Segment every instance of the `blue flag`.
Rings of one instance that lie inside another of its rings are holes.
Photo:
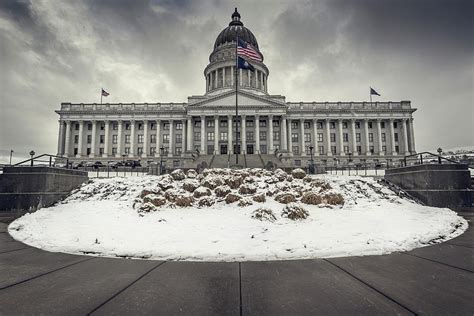
[[[370,95],[375,95],[379,96],[381,95],[372,88],[370,88]]]
[[[255,69],[253,65],[252,65],[243,58],[239,56],[238,57],[238,68],[243,69],[248,69],[253,72],[255,71]]]

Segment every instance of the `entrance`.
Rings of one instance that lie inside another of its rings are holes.
[[[227,145],[224,145],[224,144],[220,146],[220,154],[224,155],[227,154]]]
[[[234,146],[234,153],[240,154],[240,145],[236,146],[235,144]]]
[[[254,154],[254,146],[252,145],[247,145],[247,154]]]

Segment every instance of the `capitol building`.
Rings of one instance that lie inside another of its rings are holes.
[[[74,161],[108,161],[130,159],[149,162],[163,160],[171,167],[195,167],[199,163],[205,162],[209,167],[225,167],[235,164],[235,153],[239,154],[239,165],[250,167],[264,167],[270,163],[285,167],[307,166],[312,156],[316,165],[329,165],[353,163],[368,163],[397,162],[405,155],[416,153],[412,113],[416,110],[409,101],[381,102],[286,102],[284,96],[268,94],[269,70],[263,61],[263,54],[253,33],[243,25],[240,14],[235,10],[227,27],[219,33],[209,58],[209,63],[204,70],[205,94],[189,97],[187,103],[62,103],[60,109],[55,112],[59,115],[58,155]],[[251,62],[255,70],[236,69],[236,36],[253,46],[261,56],[262,62]],[[236,76],[238,85],[238,117],[236,117]]]

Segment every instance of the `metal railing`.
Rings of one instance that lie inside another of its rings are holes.
[[[420,152],[422,153],[418,153],[410,155],[404,156],[403,161],[403,166],[415,165],[432,164],[434,163],[439,164],[443,164],[443,162],[446,164],[456,164],[461,165],[463,164],[459,162],[448,158],[446,158],[440,155],[431,153],[432,152]]]
[[[13,167],[22,165],[23,164],[29,162],[30,166],[33,167],[35,162],[38,163],[38,162],[43,163],[48,163],[48,167],[53,167],[57,166],[61,164],[61,167],[70,168],[69,160],[70,159],[59,156],[48,154],[41,154],[43,155],[36,156],[12,165]],[[42,157],[49,157],[49,159],[47,160],[41,160]],[[58,162],[58,160],[61,161],[67,161],[64,163]],[[54,162],[53,158],[55,158]]]

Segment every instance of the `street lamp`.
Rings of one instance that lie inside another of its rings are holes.
[[[10,154],[10,167],[12,164],[12,155],[14,151],[12,150],[14,149],[11,149]]]
[[[33,150],[31,150],[29,154],[30,154],[31,158],[31,166],[33,166],[33,156],[35,155],[35,151]]]
[[[309,147],[311,159],[310,169],[310,173],[314,174],[315,173],[314,166],[313,151],[314,147],[312,146]]]
[[[439,153],[438,158],[438,162],[439,164],[443,163],[441,161],[442,148],[440,147],[437,149],[438,155]]]
[[[351,163],[352,161],[352,154],[350,151],[348,154],[349,158],[348,162]]]
[[[163,160],[164,150],[164,146],[162,146],[158,149],[160,149],[160,171],[159,175],[161,175],[163,170]]]

